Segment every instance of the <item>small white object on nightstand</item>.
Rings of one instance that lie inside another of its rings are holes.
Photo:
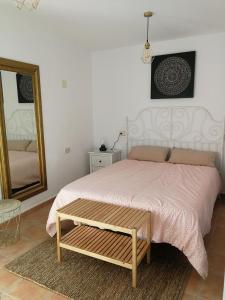
[[[121,160],[121,151],[119,150],[108,151],[102,152],[98,150],[96,150],[89,153],[90,172],[90,173],[94,172],[102,168],[112,164],[116,162]]]

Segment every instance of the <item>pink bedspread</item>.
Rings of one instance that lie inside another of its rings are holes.
[[[169,243],[181,250],[187,257],[193,266],[204,279],[207,276],[208,270],[207,256],[203,239],[204,235],[210,231],[212,214],[215,201],[220,190],[221,182],[219,174],[216,168],[163,163],[158,163],[130,160],[124,160],[77,180],[66,186],[60,191],[55,200],[50,211],[47,223],[47,232],[52,236],[56,233],[55,224],[55,215],[57,209],[80,197],[95,200],[148,210],[152,212],[152,240],[156,242],[164,242]]]

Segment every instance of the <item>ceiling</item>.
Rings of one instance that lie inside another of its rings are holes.
[[[225,32],[225,0],[63,0],[40,0],[40,4],[37,11],[29,12],[16,9],[14,0],[0,0],[0,17],[4,10],[10,11],[17,16],[16,22],[25,15],[29,14],[28,20],[36,21],[40,24],[50,24],[57,32],[73,39],[77,44],[86,46],[92,50],[115,48],[143,43],[145,39],[146,25],[146,21],[143,16],[143,12],[147,10],[153,11],[154,15],[150,20],[150,41],[157,41],[180,38],[189,36],[212,33]]]

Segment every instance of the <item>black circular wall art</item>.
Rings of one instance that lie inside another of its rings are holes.
[[[34,102],[33,97],[33,89],[32,80],[32,76],[28,75],[17,74],[16,79],[17,77],[17,81],[18,99],[19,103],[32,103]]]
[[[152,63],[151,95],[151,99],[174,98],[188,98],[193,97],[194,87],[195,56],[195,51],[190,52],[180,53],[167,55],[155,56]]]

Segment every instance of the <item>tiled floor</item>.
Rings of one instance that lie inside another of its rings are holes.
[[[4,269],[4,265],[41,242],[47,238],[47,235],[45,231],[45,226],[50,204],[30,214],[28,214],[22,218],[21,227],[22,234],[21,239],[17,244],[0,249],[0,300],[18,299],[31,300],[41,299],[46,300],[55,299],[53,300],[67,299],[55,294],[35,284],[10,273]],[[225,200],[219,200],[216,204],[213,217],[211,233],[206,237],[206,243],[209,260],[209,275],[206,280],[202,280],[200,276],[193,270],[184,294],[183,300],[222,300],[225,260]]]

